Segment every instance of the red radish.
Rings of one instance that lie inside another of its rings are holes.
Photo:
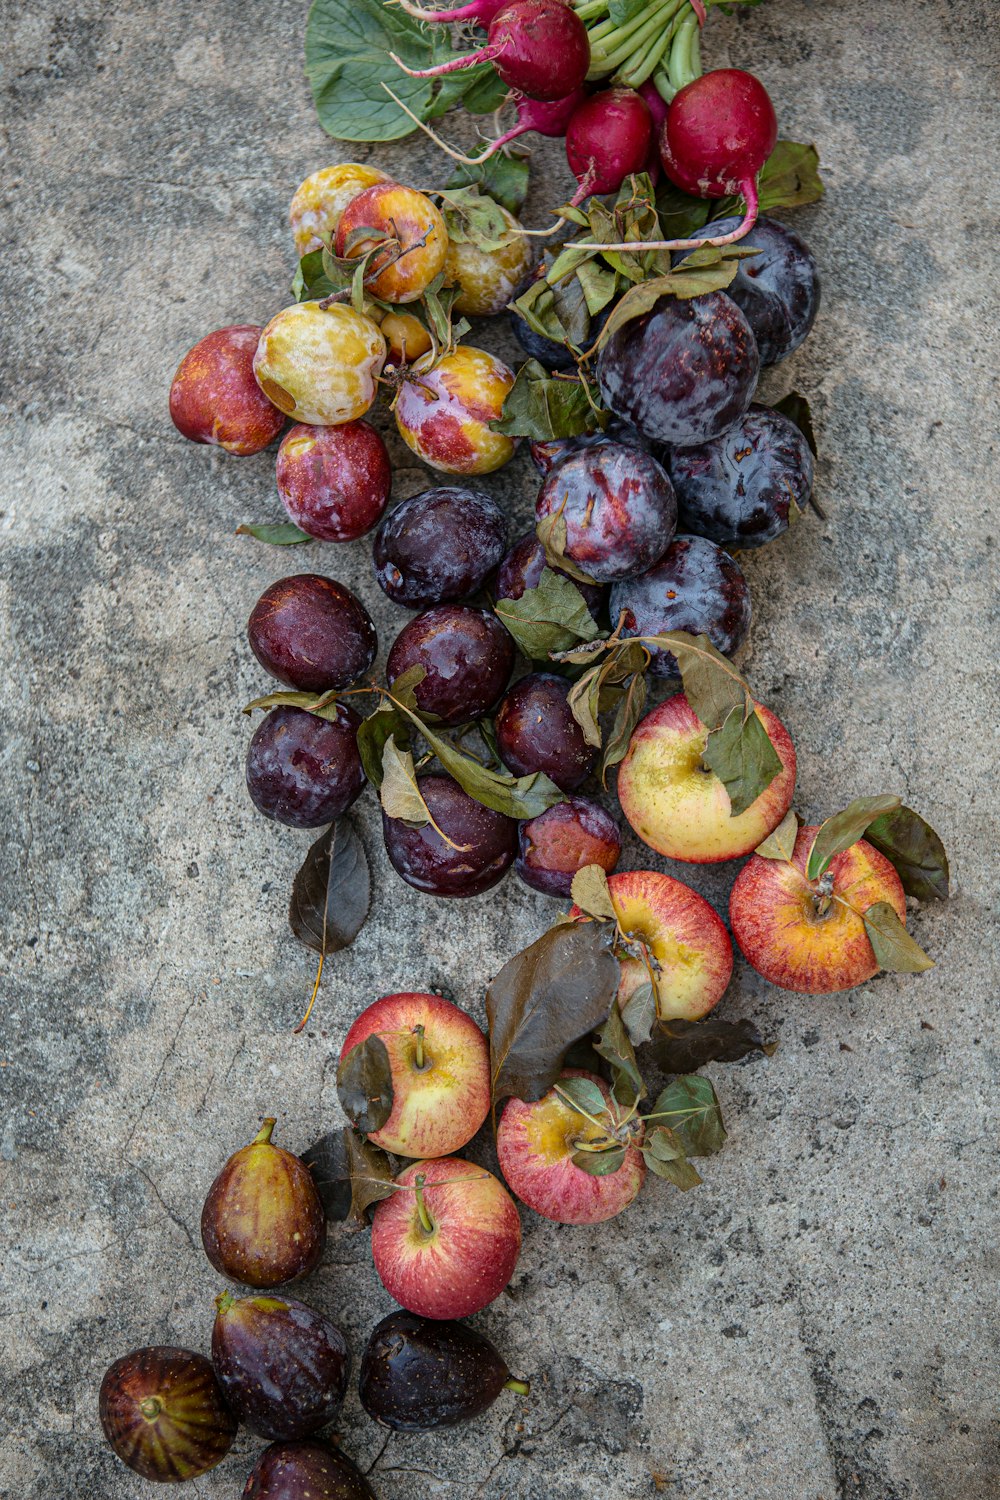
[[[667,116],[668,110],[668,105],[651,79],[647,79],[639,88],[638,91],[646,103],[651,115],[654,128],[658,135]]]
[[[483,160],[520,135],[531,132],[552,138],[565,136],[571,118],[587,97],[583,88],[578,88],[565,97],[552,101],[543,101],[515,95],[515,101],[518,117],[517,124],[493,142],[486,154],[476,160]]]
[[[574,10],[562,0],[511,0],[493,16],[488,28],[486,45],[477,51],[427,69],[414,70],[408,67],[393,53],[392,58],[408,75],[418,77],[437,77],[490,60],[502,81],[531,99],[546,101],[561,100],[583,85],[590,63],[590,47],[586,28]]]
[[[573,201],[578,202],[588,195],[616,192],[630,173],[642,171],[647,161],[652,135],[652,120],[648,106],[635,90],[619,87],[605,90],[592,96],[575,111],[566,130],[566,152],[570,168],[581,186]]]

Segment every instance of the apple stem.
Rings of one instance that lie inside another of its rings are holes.
[[[254,1139],[253,1144],[270,1144],[272,1133],[276,1125],[276,1117],[269,1117],[264,1119],[260,1130]]]
[[[162,1403],[158,1397],[153,1396],[145,1398],[138,1403],[140,1412],[145,1419],[151,1421],[155,1420],[160,1414],[162,1407]]]
[[[813,897],[816,914],[824,917],[829,910],[832,902],[834,882],[832,873],[828,871],[817,881],[815,896]]]
[[[504,1388],[512,1391],[523,1396],[527,1396],[530,1392],[530,1382],[512,1377],[504,1383]]]
[[[429,1234],[434,1231],[434,1224],[426,1206],[423,1190],[426,1180],[425,1174],[418,1174],[415,1180],[415,1192],[418,1215],[424,1231]]]
[[[424,1044],[424,1025],[418,1024],[413,1029],[413,1034],[416,1038],[415,1059],[415,1065],[418,1070],[424,1070],[426,1063]]]

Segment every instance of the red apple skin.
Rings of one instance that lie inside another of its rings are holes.
[[[277,437],[285,424],[285,415],[265,397],[253,374],[253,360],[262,330],[257,325],[236,325],[208,333],[184,356],[173,379],[169,399],[170,414],[176,428],[188,439],[201,444],[217,445],[236,456],[249,456],[262,451]]]
[[[425,1177],[424,1201],[435,1226],[429,1234],[421,1224],[414,1192],[397,1191],[376,1206],[372,1227],[372,1253],[376,1271],[389,1294],[403,1307],[421,1316],[439,1320],[472,1316],[499,1296],[511,1279],[520,1251],[521,1227],[517,1209],[506,1188],[487,1170],[458,1157],[412,1163],[395,1179],[398,1184],[412,1188],[419,1174]]]
[[[658,871],[630,871],[610,876],[608,885],[622,932],[642,938],[661,967],[658,977],[658,1014],[661,1019],[697,1020],[709,1012],[723,995],[733,972],[733,950],[725,925],[707,901],[684,883]],[[617,997],[622,1005],[649,976],[641,959],[621,959],[621,980]],[[569,916],[580,919],[583,915],[575,905]]]
[[[861,918],[834,900],[823,917],[817,914],[805,869],[817,827],[800,828],[791,863],[752,856],[736,879],[730,896],[730,921],[734,937],[750,965],[777,987],[805,994],[830,994],[848,990],[875,976],[879,967]],[[899,877],[889,861],[863,839],[831,861],[833,889],[861,912],[877,902],[888,902],[905,925],[905,896]]]
[[[619,770],[617,789],[622,811],[639,837],[660,854],[683,862],[714,863],[741,857],[751,852],[777,827],[791,806],[796,776],[796,756],[789,734],[773,713],[758,703],[756,708],[783,766],[769,787],[743,813],[732,817],[730,799],[720,779],[700,766],[707,732],[681,692],[667,699],[639,721]]]
[[[498,1162],[509,1187],[529,1208],[552,1221],[570,1224],[594,1224],[612,1218],[629,1206],[638,1194],[646,1177],[646,1163],[636,1144],[629,1145],[621,1166],[614,1172],[602,1177],[591,1176],[573,1163],[574,1140],[591,1140],[599,1134],[598,1129],[563,1101],[553,1089],[533,1104],[512,1097],[506,1104],[497,1131]],[[602,1079],[583,1070],[567,1069],[560,1078],[585,1077],[597,1084],[607,1099],[611,1093]]]
[[[344,1041],[341,1057],[372,1035],[379,1034],[389,1054],[394,1106],[384,1126],[368,1136],[376,1145],[399,1155],[422,1158],[449,1156],[470,1141],[482,1125],[490,1108],[489,1057],[486,1037],[470,1016],[449,1001],[430,993],[407,992],[388,995],[373,1003],[355,1020]],[[417,1038],[413,1033],[418,1024],[424,1027],[424,1069],[416,1067]]]

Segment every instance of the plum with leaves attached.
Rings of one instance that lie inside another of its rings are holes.
[[[449,775],[430,774],[421,776],[416,784],[431,820],[422,826],[383,814],[383,831],[390,863],[405,882],[422,892],[443,897],[470,897],[481,894],[499,882],[513,863],[517,850],[517,822],[471,798]]]
[[[621,832],[614,818],[601,804],[590,798],[577,795],[556,804],[535,818],[521,823],[519,827],[519,849],[514,871],[526,885],[546,894],[566,898],[570,897],[573,876],[582,868],[596,863],[609,875],[617,864],[622,850]]]
[[[495,600],[520,600],[526,591],[537,588],[543,572],[547,565],[543,547],[536,534],[533,530],[521,538],[504,557],[497,571],[493,586]],[[592,616],[596,620],[599,616],[606,591],[603,586],[570,579],[583,597]],[[570,576],[556,567],[555,572],[566,579]]]
[[[488,494],[454,485],[424,491],[405,500],[384,519],[374,539],[373,554],[376,580],[394,603],[417,609],[473,595],[503,556],[507,539],[507,516]]]
[[[440,723],[450,726],[480,718],[496,704],[509,680],[515,656],[513,639],[493,613],[457,604],[440,604],[417,615],[401,630],[390,651],[385,672],[390,688],[407,671],[419,666],[426,673],[413,690],[418,711],[436,718]]]
[[[639,575],[654,565],[668,548],[676,526],[676,499],[667,473],[650,454],[614,442],[576,452],[548,474],[535,503],[539,537],[547,532],[552,548],[596,582],[613,582]]]
[[[338,257],[355,260],[370,255],[365,274],[366,291],[381,301],[407,305],[422,296],[432,281],[444,270],[448,247],[448,233],[441,213],[427,195],[387,179],[368,188],[350,200],[339,219],[334,246]]]
[[[249,795],[258,811],[280,823],[297,828],[317,828],[329,823],[346,811],[360,795],[366,780],[356,740],[361,716],[341,702],[323,711],[331,717],[321,717],[293,705],[279,705],[271,710],[256,729],[249,746],[246,763],[246,779]]]
[[[700,536],[677,536],[658,563],[644,575],[614,585],[609,599],[612,622],[621,622],[621,635],[647,637],[676,629],[707,637],[723,655],[732,655],[745,640],[751,623],[751,599],[746,579],[734,559],[720,547]],[[674,655],[664,648],[648,645],[651,672],[662,677],[675,677],[679,673]]]
[[[541,771],[563,791],[574,791],[588,778],[595,764],[596,750],[587,743],[568,703],[570,681],[551,673],[537,672],[519,679],[504,697],[497,712],[495,723],[497,744],[502,762],[518,777]]]
[[[456,229],[450,236],[445,267],[446,280],[459,289],[453,306],[456,313],[469,316],[497,316],[510,303],[530,266],[533,254],[531,243],[516,217],[501,205],[489,202],[489,212],[500,219],[504,229],[485,245],[474,233],[462,234]]]
[[[568,438],[535,440],[528,444],[532,462],[540,474],[546,476],[567,458],[584,448],[595,447],[610,442],[651,452],[651,444],[636,429],[612,417],[604,429]]]
[[[398,392],[394,409],[397,428],[404,441],[420,460],[441,472],[472,475],[490,473],[507,463],[514,453],[517,440],[491,427],[502,415],[504,402],[514,383],[513,372],[493,354],[467,345],[461,345],[429,366],[425,360],[416,361]]]

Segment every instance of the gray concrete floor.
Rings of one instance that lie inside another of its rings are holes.
[[[291,1036],[313,969],[283,923],[289,881],[308,840],[255,817],[242,788],[243,703],[266,686],[244,642],[244,621],[261,588],[283,572],[318,565],[363,592],[387,648],[402,618],[373,585],[367,545],[283,555],[232,533],[241,519],[279,518],[271,453],[240,461],[183,443],[167,421],[166,390],[177,359],[203,331],[234,321],[263,321],[285,302],[292,261],[284,214],[299,179],[345,152],[320,132],[301,71],[303,3],[3,1],[3,584],[2,1068],[0,1075],[3,1426],[0,1493],[25,1500],[146,1495],[100,1440],[95,1395],[106,1363],[144,1341],[206,1346],[217,1279],[196,1237],[202,1197],[220,1162],[272,1111],[284,1143],[297,1148],[339,1121],[332,1056],[355,1010],[390,989],[445,985],[478,1016],[489,977],[552,919],[554,906],[509,880],[499,893],[456,906],[419,897],[391,876],[371,799],[358,810],[378,889],[372,918],[354,948],[331,963],[309,1036]],[[479,1320],[535,1391],[463,1432],[387,1441],[350,1397],[340,1424],[344,1445],[386,1499],[480,1494],[537,1500],[663,1495],[711,1500],[984,1500],[998,1494],[995,941],[996,505],[996,6],[771,0],[759,10],[710,23],[709,61],[754,66],[774,93],[784,134],[820,144],[828,200],[794,217],[823,264],[825,303],[813,337],[766,385],[773,396],[795,385],[813,399],[822,443],[819,492],[830,515],[745,561],[757,606],[752,681],[790,727],[800,752],[799,810],[816,821],[857,794],[896,789],[934,820],[953,854],[955,899],[911,918],[938,967],[922,979],[885,976],[847,997],[808,999],[773,992],[741,963],[724,1007],[781,1037],[776,1056],[715,1072],[731,1142],[688,1197],[654,1182],[627,1216],[591,1231],[549,1226],[525,1211],[525,1250],[510,1291]],[[366,1236],[340,1232],[304,1294],[341,1321],[356,1351],[389,1304],[371,1269]],[[363,154],[422,186],[443,180],[436,153],[410,143]],[[244,1436],[227,1462],[192,1488],[206,1500],[237,1495],[259,1443]],[[487,482],[523,523],[533,491],[526,457]],[[722,910],[734,870],[683,870]],[[399,496],[426,482],[393,435]],[[538,223],[552,199],[540,185],[530,206]],[[659,863],[632,843],[625,864]]]

